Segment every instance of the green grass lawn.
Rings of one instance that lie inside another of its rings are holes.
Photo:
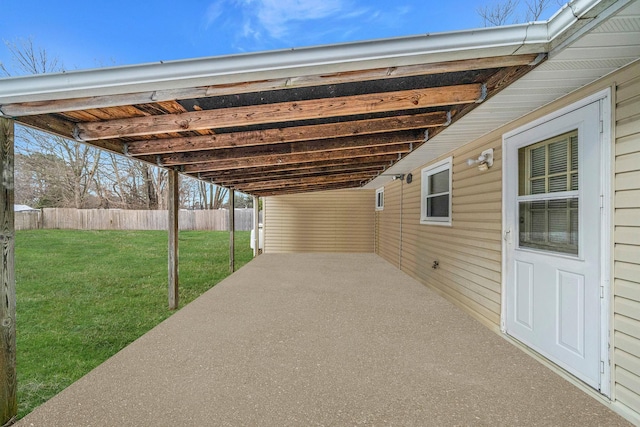
[[[162,231],[99,231],[31,230],[16,232],[17,350],[19,417],[24,416],[169,316],[167,297],[167,233]],[[229,274],[229,232],[185,231],[179,234],[180,276],[180,306],[184,306],[224,278]],[[253,258],[249,245],[249,232],[236,232],[236,269]]]

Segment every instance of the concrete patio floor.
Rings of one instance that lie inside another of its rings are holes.
[[[20,421],[17,426],[397,426],[509,426],[518,425],[607,426],[628,425],[624,419],[452,305],[374,254],[307,254],[275,255],[263,254]]]

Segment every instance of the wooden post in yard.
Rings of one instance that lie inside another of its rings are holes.
[[[10,425],[17,415],[17,386],[16,363],[16,297],[14,259],[14,238],[15,234],[14,217],[14,121],[0,117],[0,232],[1,259],[0,264],[0,425]]]
[[[253,198],[253,216],[254,222],[253,226],[254,230],[254,257],[257,257],[260,253],[259,248],[260,240],[259,217],[259,197],[255,196]]]
[[[168,288],[168,303],[170,311],[178,308],[179,300],[179,277],[178,273],[179,259],[178,235],[179,233],[179,175],[177,171],[170,169],[168,172],[169,177],[168,186],[169,197],[168,198]]]
[[[235,259],[234,261],[235,250],[235,192],[233,188],[229,188],[229,225],[230,237],[229,250],[230,252],[229,257],[229,261],[230,271],[232,274],[235,270]]]

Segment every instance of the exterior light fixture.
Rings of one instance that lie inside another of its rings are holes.
[[[467,165],[470,166],[477,164],[480,171],[486,171],[493,166],[493,149],[491,148],[483,151],[476,160],[471,158],[467,160]]]
[[[398,180],[398,179],[402,181],[403,180],[404,180],[405,175],[403,174],[398,174],[393,176],[393,180]]]

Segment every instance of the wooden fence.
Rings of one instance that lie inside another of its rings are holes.
[[[15,230],[22,230],[37,229],[42,228],[42,216],[41,211],[22,211],[18,212],[15,212]]]
[[[168,212],[164,210],[136,210],[46,208],[39,211],[15,212],[15,224],[16,230],[45,228],[50,229],[105,230],[168,230]],[[179,215],[180,230],[202,230],[223,231],[228,230],[228,209],[218,210],[180,210]],[[235,209],[235,229],[239,231],[247,231],[253,229],[253,209]]]

